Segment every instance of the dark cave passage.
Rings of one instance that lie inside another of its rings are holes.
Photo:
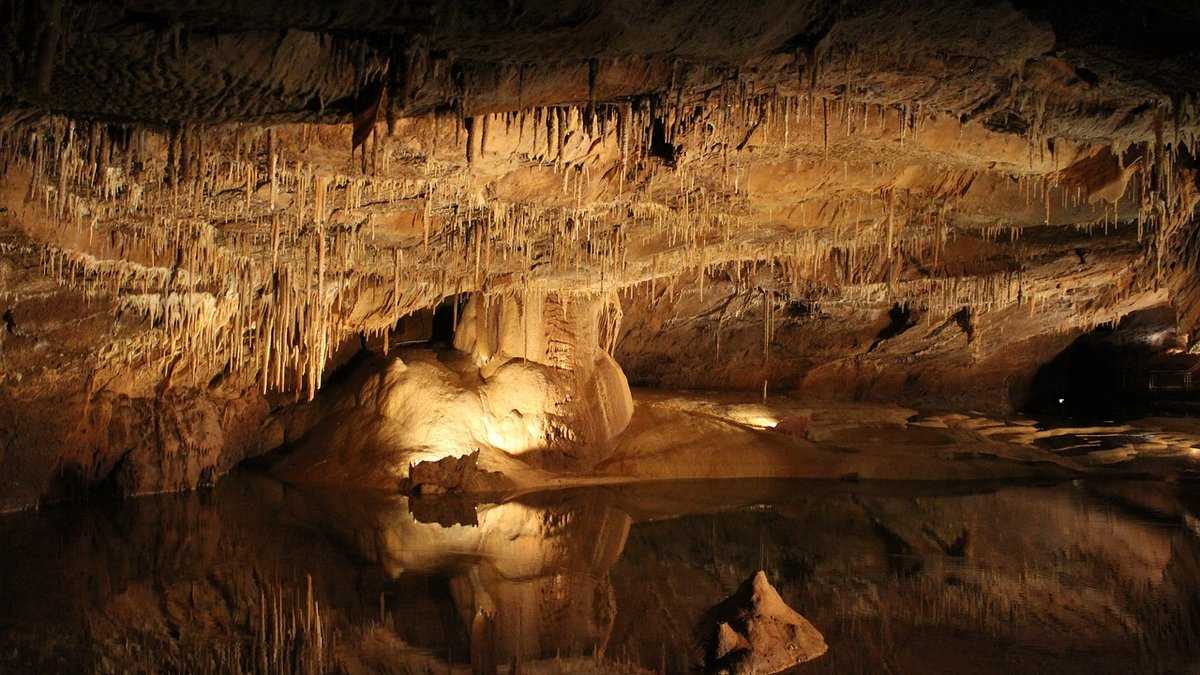
[[[1174,312],[1164,307],[1131,314],[1115,326],[1102,326],[1082,335],[1035,374],[1023,409],[1026,413],[1044,418],[1080,421],[1114,421],[1155,414],[1189,414],[1200,408],[1200,375],[1193,381],[1193,371],[1200,370],[1200,355],[1186,353],[1176,331]]]

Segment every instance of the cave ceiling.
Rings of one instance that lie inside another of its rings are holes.
[[[137,363],[143,389],[165,374],[244,373],[267,389],[314,394],[332,352],[348,334],[386,339],[399,318],[456,294],[613,296],[669,286],[683,274],[691,286],[724,283],[815,306],[914,306],[943,315],[1018,307],[1047,308],[1063,330],[1114,320],[1136,303],[1172,301],[1184,333],[1197,323],[1194,142],[1200,86],[1200,11],[1188,3],[887,2],[519,2],[91,2],[56,0],[0,4],[0,161],[4,169],[4,287],[12,326],[47,310],[56,288],[85,297],[89,347],[54,346],[101,381]],[[21,370],[20,340],[9,339],[10,374]]]

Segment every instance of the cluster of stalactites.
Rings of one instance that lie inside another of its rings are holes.
[[[700,283],[722,269],[739,280],[759,265],[783,270],[791,298],[809,294],[815,302],[923,304],[947,312],[966,306],[989,310],[1025,300],[1018,272],[967,279],[937,275],[939,258],[955,230],[956,208],[972,183],[969,170],[949,175],[936,195],[889,187],[872,194],[845,193],[804,200],[788,227],[765,227],[749,200],[740,153],[751,143],[808,157],[856,134],[900,144],[915,142],[929,114],[915,105],[887,106],[807,93],[793,96],[756,92],[728,79],[701,98],[666,94],[611,103],[594,101],[516,113],[430,119],[407,130],[423,143],[423,157],[375,138],[367,173],[349,156],[331,166],[306,159],[308,146],[328,141],[329,130],[305,125],[269,128],[179,127],[159,130],[57,120],[5,130],[0,163],[29,170],[28,197],[56,219],[58,231],[44,233],[46,270],[66,285],[115,298],[118,313],[141,317],[166,337],[158,348],[144,347],[135,358],[166,364],[181,356],[201,367],[256,368],[263,386],[314,395],[331,351],[350,332],[387,334],[398,318],[460,292],[523,293],[552,289],[600,293],[698,268]],[[470,163],[500,152],[557,170],[562,197],[541,203],[483,199]],[[1173,152],[1162,146],[1150,153],[1148,176],[1137,183],[1146,222],[1154,221],[1155,242],[1185,227],[1194,209],[1194,192],[1178,187]],[[1024,174],[1013,181],[1027,200],[1055,201],[1079,205],[1088,198],[1077,185]],[[407,209],[415,226],[399,233],[382,228],[387,215]],[[928,279],[900,280],[901,261],[915,261],[932,270]],[[1016,237],[1021,229],[998,222],[978,230],[984,238]],[[439,147],[467,147],[458,162],[438,160]]]
[[[182,357],[197,370],[256,367],[265,386],[294,387],[311,395],[319,384],[328,354],[347,329],[342,319],[381,277],[374,269],[369,222],[330,222],[332,209],[355,210],[367,204],[396,202],[428,189],[421,180],[392,180],[371,176],[329,175],[301,161],[281,160],[273,133],[218,130],[126,131],[96,124],[82,128],[64,119],[15,134],[23,151],[6,156],[6,169],[26,170],[30,178],[27,196],[56,222],[34,234],[47,243],[42,256],[46,271],[60,282],[94,296],[111,296],[118,315],[141,317],[164,336],[158,346],[122,354],[127,361],[144,359],[164,367]],[[427,284],[407,285],[389,303],[397,315],[435,302],[443,293]]]

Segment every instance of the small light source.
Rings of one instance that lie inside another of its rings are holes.
[[[746,423],[752,426],[767,429],[776,427],[779,421],[775,418],[767,416],[755,416],[747,419]]]
[[[778,424],[779,420],[768,407],[760,405],[740,405],[729,408],[728,417],[742,424],[763,429],[775,428]]]
[[[1058,398],[1057,400],[1059,404],[1063,404],[1065,400],[1064,398]]]

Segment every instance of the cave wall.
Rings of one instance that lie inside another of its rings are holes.
[[[874,300],[850,304],[835,298],[827,304],[812,290],[793,288],[780,270],[769,265],[745,266],[697,275],[685,275],[660,283],[643,283],[624,296],[622,329],[614,354],[634,386],[722,390],[787,395],[809,399],[897,402],[918,408],[972,410],[1001,415],[1013,413],[1027,402],[1031,382],[1039,368],[1091,328],[1116,322],[1131,312],[1167,303],[1167,291],[1139,285],[1136,270],[1140,250],[1132,236],[1108,238],[1102,242],[1085,235],[1046,242],[1031,234],[1025,243],[991,242],[963,237],[943,250],[943,264],[979,269],[1020,269],[1011,279],[1011,301],[975,303],[970,286],[944,290],[940,305],[932,307],[923,299],[905,297],[905,287],[914,283],[898,279]],[[1044,298],[1034,304],[1018,301],[1029,296]]]
[[[12,244],[11,230],[0,269],[0,304],[5,324],[0,329],[0,480],[0,511],[89,495],[98,488],[116,494],[137,494],[189,489],[211,483],[242,460],[270,447],[260,428],[271,408],[259,385],[248,378],[213,369],[201,372],[183,368],[161,372],[157,367],[111,355],[114,342],[122,338],[147,339],[143,328],[135,325],[113,326],[113,302],[57,285],[48,279],[29,244]],[[12,211],[6,208],[0,218],[11,225]]]

